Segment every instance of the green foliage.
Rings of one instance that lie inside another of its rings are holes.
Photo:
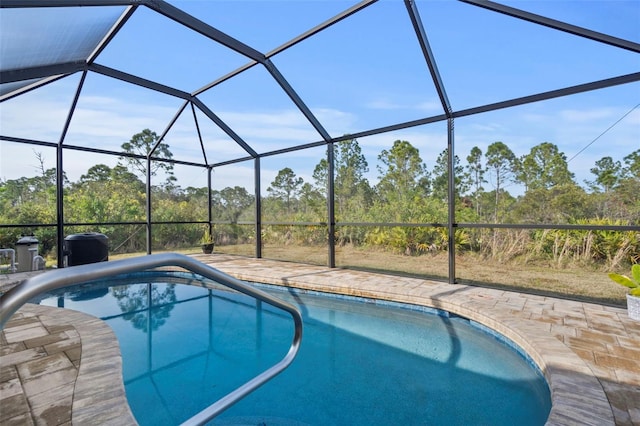
[[[620,161],[614,161],[611,157],[607,156],[595,162],[595,167],[590,169],[590,172],[596,176],[595,185],[594,183],[590,183],[593,188],[598,189],[598,185],[602,188],[604,192],[608,192],[613,189],[622,177],[622,167]]]
[[[205,225],[203,228],[202,236],[200,240],[201,245],[202,244],[210,244],[214,242],[213,237],[210,230],[210,225]]]
[[[623,158],[625,165],[623,172],[624,177],[631,178],[640,179],[640,149],[638,149]]]
[[[433,197],[446,202],[448,198],[448,149],[444,149],[438,156],[431,175],[432,176],[431,185]],[[464,171],[464,167],[460,163],[459,157],[455,154],[454,159],[454,180],[456,199],[469,190],[471,184],[470,175]]]
[[[484,189],[482,184],[487,182],[484,176],[486,171],[482,164],[482,150],[476,146],[474,146],[467,157],[467,172],[470,179],[470,183],[472,191],[472,197],[474,197],[476,214],[479,216],[481,212],[480,197],[481,194]]]
[[[347,139],[333,144],[334,172],[334,213],[337,222],[360,222],[365,218],[372,203],[373,191],[364,175],[368,172],[368,164],[356,139]],[[327,158],[322,158],[314,169],[313,176],[315,187],[304,183],[303,188],[302,206],[296,218],[314,222],[327,220],[327,201],[329,170]],[[346,225],[336,227],[334,238],[338,245],[352,244],[363,244],[367,233],[360,227]],[[327,241],[326,228],[321,234],[305,240],[319,241],[325,245]],[[299,228],[294,232],[302,232]]]
[[[379,202],[372,207],[370,215],[375,222],[391,224],[387,226],[381,226],[372,228],[367,232],[365,242],[370,245],[387,248],[399,253],[414,255],[429,252],[435,252],[447,249],[447,232],[446,227],[438,226],[431,226],[431,224],[446,223],[447,207],[437,200],[416,196],[404,204],[395,205]],[[417,226],[405,227],[393,226],[392,223],[405,224],[414,224]]]
[[[567,183],[550,188],[538,187],[527,191],[524,196],[520,198],[509,216],[511,220],[527,223],[566,223],[572,220],[589,217],[589,210],[592,209],[590,199],[584,189],[573,183]]]
[[[296,176],[296,175],[291,168],[287,167],[281,170],[280,170],[274,180],[267,189],[273,198],[284,203],[287,213],[291,213],[292,209],[292,199],[295,200],[299,195],[300,188],[305,181],[301,178]]]
[[[371,188],[364,175],[369,171],[367,162],[356,139],[351,139],[334,144],[334,161],[335,165],[334,170],[335,174],[334,185],[335,207],[336,217],[338,221],[357,221],[362,215],[366,208],[371,205],[373,193]]]
[[[640,224],[640,149],[624,157],[624,165],[606,156],[592,169],[597,178],[591,193],[574,183],[563,154],[552,144],[546,142],[534,147],[520,162],[505,143],[490,143],[485,156],[477,146],[471,149],[465,168],[454,157],[456,194],[470,194],[456,200],[455,222],[571,224],[608,226]],[[430,173],[418,150],[409,141],[397,140],[378,156],[379,182],[373,189],[366,177],[369,166],[356,138],[333,143],[335,212],[336,222],[334,239],[339,246],[373,247],[413,256],[448,250],[447,150],[441,152]],[[543,229],[535,230],[512,229],[456,228],[454,236],[456,251],[473,251],[502,262],[536,262],[560,268],[575,264],[600,268],[616,268],[640,261],[640,232],[628,231]],[[108,235],[111,253],[144,251],[146,247],[146,176],[139,177],[137,165],[146,167],[146,159],[139,163],[125,161],[112,168],[103,164],[92,165],[76,182],[70,183],[64,177],[64,219],[66,223],[90,223],[82,226],[65,227],[65,234],[95,231]],[[199,244],[210,203],[216,230],[215,240],[218,245],[255,243],[255,196],[239,185],[209,192],[207,188],[181,188],[169,180],[163,185],[152,187],[152,222],[152,245],[154,250],[190,247]],[[263,226],[263,243],[270,244],[320,246],[327,244],[327,184],[329,176],[327,157],[320,160],[313,171],[313,182],[304,182],[290,166],[280,170],[261,203],[263,222],[292,222],[297,225]],[[20,228],[0,228],[0,247],[12,247],[22,234],[36,234],[43,255],[52,253],[57,243],[56,169],[40,169],[37,176],[0,181],[0,224],[28,225]],[[145,129],[124,147],[129,154],[144,156],[159,142],[156,134]],[[514,198],[506,189],[516,179],[528,185],[525,193]],[[153,156],[172,158],[167,145],[159,144]],[[488,191],[483,187],[488,181],[495,187]],[[100,223],[127,222],[126,226]]]
[[[380,174],[380,181],[376,188],[379,197],[389,203],[404,202],[411,199],[415,196],[428,196],[428,185],[425,184],[429,176],[426,166],[420,157],[418,149],[414,147],[407,141],[396,140],[393,145],[390,151],[383,150],[378,157],[383,166],[378,166],[378,170]]]
[[[548,189],[558,185],[564,185],[573,183],[574,174],[569,171],[565,154],[559,151],[558,147],[554,144],[548,142],[544,142],[533,147],[530,152],[522,158],[519,164],[518,180],[524,184],[527,190],[532,189],[544,188]]]
[[[227,187],[219,191],[213,191],[212,198],[212,203],[215,217],[221,220],[228,221],[232,223],[236,223],[244,217],[254,217],[253,207],[255,203],[255,197],[248,192],[245,188],[238,186]]]
[[[610,279],[619,284],[629,288],[629,293],[634,296],[640,297],[640,264],[634,264],[631,269],[631,277],[615,273],[609,273],[608,275]]]
[[[532,230],[528,257],[535,257],[552,260],[555,265],[562,266],[568,262],[587,264],[604,264],[609,268],[614,268],[634,261],[633,256],[640,252],[640,233],[631,231],[620,232],[605,230],[577,230],[548,229],[544,230]],[[624,222],[607,219],[585,219],[576,221],[576,224],[583,225],[618,226],[626,224]]]
[[[148,129],[144,129],[143,131],[132,136],[129,142],[126,142],[121,145],[123,152],[130,155],[119,157],[120,161],[119,165],[129,169],[130,172],[140,177],[144,181],[146,181],[147,161],[147,157],[165,159],[170,160],[173,155],[170,150],[169,145],[160,141],[160,137],[154,132]],[[171,162],[159,161],[151,161],[151,166],[150,175],[155,176],[158,172],[163,171],[166,175],[168,184],[173,181],[173,165]]]
[[[490,180],[494,187],[495,202],[493,207],[494,217],[493,219],[495,223],[500,223],[499,214],[500,199],[505,186],[512,181],[515,173],[519,166],[516,156],[507,145],[500,141],[496,141],[488,146],[486,154],[487,164],[487,170]]]

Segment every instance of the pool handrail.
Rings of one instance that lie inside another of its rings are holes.
[[[155,268],[173,266],[180,267],[255,298],[289,313],[294,321],[294,334],[291,345],[287,353],[280,361],[184,422],[183,425],[201,425],[210,420],[281,372],[289,366],[297,354],[301,343],[303,328],[301,312],[295,306],[190,257],[176,253],[163,253],[70,267],[46,272],[29,278],[0,296],[0,329],[2,329],[11,316],[23,305],[42,293],[111,276],[139,272]]]

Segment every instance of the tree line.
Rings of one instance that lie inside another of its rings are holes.
[[[456,218],[457,223],[610,225],[640,225],[640,149],[633,151],[620,161],[605,156],[590,169],[594,178],[582,186],[577,183],[564,154],[552,143],[544,142],[531,148],[529,153],[518,158],[504,142],[497,141],[490,144],[484,153],[479,147],[472,147],[464,164],[456,154],[453,160],[454,170]],[[353,139],[336,144],[334,153],[336,222],[346,224],[337,228],[336,243],[377,246],[411,255],[447,249],[447,230],[442,227],[365,227],[347,225],[361,222],[380,223],[429,224],[447,223],[448,211],[448,150],[442,151],[429,170],[418,151],[409,141],[396,140],[390,149],[382,151],[377,158],[378,183],[372,186],[365,177],[370,169],[357,141]],[[503,261],[518,259],[529,261],[540,259],[551,260],[559,266],[567,262],[598,263],[611,267],[640,260],[640,232],[457,228],[455,237],[456,247],[462,251],[470,251]],[[313,171],[313,183],[306,183],[290,168],[281,169],[269,188],[270,199],[264,202],[264,220],[275,220],[284,216],[299,220],[326,220],[325,200],[328,165],[322,158]],[[524,193],[515,197],[507,189],[514,184],[523,185]]]
[[[570,170],[565,154],[550,142],[539,143],[523,156],[517,157],[505,142],[495,141],[485,149],[473,147],[463,161],[456,155],[453,160],[454,169],[456,221],[462,223],[614,225],[640,225],[640,148],[618,160],[607,156],[595,162],[591,171],[593,180],[579,184]],[[374,247],[414,255],[447,250],[447,228],[439,225],[448,222],[448,152],[442,151],[429,169],[410,141],[398,140],[377,155],[378,182],[372,185],[368,179],[369,165],[356,138],[334,144],[334,194],[337,244]],[[561,266],[569,261],[614,267],[640,260],[640,232],[458,228],[455,235],[456,249],[499,260],[551,261]],[[98,230],[109,236],[113,251],[145,251],[145,227],[138,223],[146,221],[145,192],[146,162],[133,155],[122,155],[114,168],[103,164],[94,165],[75,182],[64,181],[64,222],[82,224],[126,222],[131,225],[102,225]],[[209,201],[216,221],[214,236],[218,244],[241,244],[255,242],[254,227],[240,225],[255,220],[255,196],[244,187],[236,186],[208,192],[207,188],[179,187],[170,162],[154,161],[151,176],[163,176],[165,180],[152,187],[152,222],[206,221]],[[290,167],[281,168],[269,186],[262,201],[262,222],[323,223],[327,221],[327,198],[330,167],[325,157],[314,166],[311,182],[306,182]],[[41,157],[36,153],[41,166],[37,176],[0,181],[0,222],[4,224],[37,224],[56,223],[56,169],[45,169]],[[264,226],[262,239],[265,244],[327,244],[327,228],[319,226]],[[153,226],[153,250],[169,249],[197,244],[202,232],[202,225],[167,223]],[[121,146],[124,154],[144,155],[157,145],[154,155],[167,159],[173,158],[169,146],[159,142],[156,133],[146,129]],[[33,229],[41,243],[41,252],[48,254],[55,246],[56,228],[38,227]],[[4,227],[0,240],[1,247],[11,247],[26,229]],[[81,225],[65,229],[66,234],[96,229],[95,225]],[[510,195],[509,187],[515,184],[525,189],[521,195]],[[359,226],[363,224],[412,224],[417,226]]]

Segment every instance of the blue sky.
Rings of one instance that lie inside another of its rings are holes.
[[[392,0],[379,2],[271,59],[332,137],[443,113],[402,1]],[[417,4],[452,107],[457,110],[640,71],[640,55],[457,2],[417,0]],[[556,144],[566,156],[579,184],[593,177],[589,171],[595,161],[607,155],[619,160],[640,146],[640,82],[455,120],[456,153],[463,161],[473,145],[484,149],[495,140],[504,142],[518,155],[524,155],[535,145],[546,141]],[[95,62],[190,92],[249,62],[246,58],[141,7]],[[322,140],[262,66],[256,67],[198,96],[259,153]],[[147,127],[161,134],[183,101],[90,73],[66,138],[69,144],[117,150],[129,137]],[[172,1],[176,6],[258,50],[265,53],[355,4],[347,1],[240,1]],[[79,77],[74,76],[0,104],[1,134],[57,142]],[[640,43],[640,1],[510,1],[505,4]],[[434,124],[358,139],[369,163],[371,183],[377,181],[376,159],[381,150],[390,148],[396,139],[407,140],[418,148],[429,169],[446,145],[446,123]],[[262,159],[264,191],[280,168],[289,167],[309,182],[314,168],[326,149],[318,148]],[[176,159],[200,162],[202,157],[190,109],[186,110],[166,137]],[[37,162],[32,147],[0,141],[0,179],[10,179],[32,173]],[[246,154],[199,112],[198,119],[210,162],[224,161]],[[232,185],[253,186],[253,162],[216,168],[213,185],[219,189]],[[108,156],[74,152],[67,154],[65,165],[69,177],[74,181],[94,163],[114,164]],[[186,167],[176,168],[180,186],[206,186],[206,173]],[[47,168],[55,165],[55,150],[36,146],[44,156]]]

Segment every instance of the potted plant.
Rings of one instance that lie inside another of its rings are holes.
[[[631,269],[631,277],[614,273],[608,273],[609,277],[615,282],[629,288],[630,289],[627,295],[627,304],[628,314],[630,318],[640,321],[640,264],[634,264]]]
[[[214,242],[211,234],[210,227],[211,226],[206,226],[205,225],[203,234],[201,240],[201,245],[203,253],[207,254],[211,254],[213,252],[214,246]]]

